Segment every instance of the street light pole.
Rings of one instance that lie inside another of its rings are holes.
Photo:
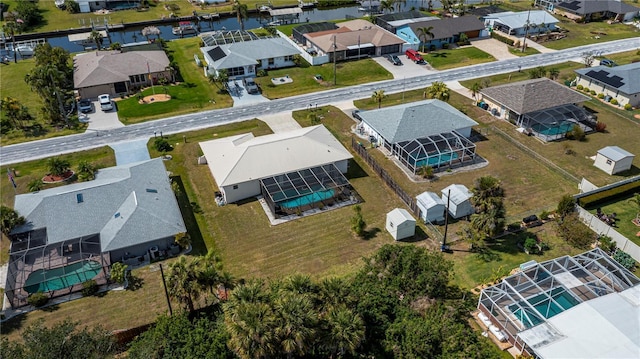
[[[523,41],[522,50],[521,52],[524,52],[526,48],[526,41],[530,24],[530,12],[531,10],[529,8],[528,13],[528,14],[525,26],[525,33]]]
[[[334,42],[333,45],[334,53],[333,51],[334,69],[334,86],[337,85],[337,75],[336,71],[337,67],[336,62],[337,58],[337,54],[336,35],[334,34],[333,38]]]

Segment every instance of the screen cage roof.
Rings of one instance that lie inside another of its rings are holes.
[[[315,192],[343,187],[349,185],[349,182],[339,169],[333,164],[329,164],[296,171],[280,175],[265,178],[259,181],[272,202],[275,203],[297,198]]]
[[[413,159],[418,160],[450,153],[457,149],[466,148],[475,148],[475,144],[464,137],[454,132],[449,132],[440,134],[398,143],[398,146]]]
[[[569,105],[561,106],[542,110],[528,113],[524,115],[527,120],[543,125],[554,125],[559,121],[573,121],[588,124],[593,124],[594,120],[593,116],[588,113],[584,108],[571,104]]]
[[[255,34],[251,32],[239,30],[232,31],[218,31],[201,35],[201,38],[205,46],[205,47],[212,46],[216,46],[236,43],[257,40],[261,38]]]

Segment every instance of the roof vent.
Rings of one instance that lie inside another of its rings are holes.
[[[81,193],[77,193],[79,194],[76,194],[77,203],[83,203],[84,199],[83,201],[83,194]]]
[[[114,218],[119,218],[120,216],[120,212],[116,212],[114,215]]]
[[[157,189],[154,189],[148,188],[147,187],[146,192],[151,193],[158,193]]]

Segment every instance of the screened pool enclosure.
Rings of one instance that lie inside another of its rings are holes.
[[[39,229],[11,236],[11,246],[5,294],[13,309],[28,304],[27,299],[30,294],[41,292],[52,298],[69,294],[82,290],[82,282],[94,279],[99,286],[107,282],[107,269],[110,265],[109,254],[101,254],[100,234],[47,244],[47,236],[46,229]]]
[[[398,143],[393,146],[393,151],[404,166],[405,166],[414,174],[418,173],[422,167],[429,166],[435,169],[443,167],[451,167],[475,159],[476,153],[476,146],[469,140],[455,131],[440,134]]]
[[[307,210],[321,206],[329,206],[346,199],[350,196],[350,183],[337,167],[333,164],[325,165],[265,178],[260,181],[262,195],[275,215],[280,216],[303,212]]]
[[[572,131],[574,126],[578,126],[585,132],[591,132],[595,127],[596,120],[593,115],[589,114],[584,108],[574,105],[566,105],[562,106],[523,114],[517,124],[536,136],[547,142],[564,138],[566,134]]]

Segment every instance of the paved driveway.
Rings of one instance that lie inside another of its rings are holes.
[[[475,40],[471,42],[472,46],[473,46],[493,56],[498,60],[503,60],[507,59],[518,58],[518,56],[514,55],[509,52],[508,45],[499,41],[491,38],[489,39]]]
[[[113,102],[114,106],[113,110],[107,112],[101,111],[98,101],[92,101],[93,108],[92,112],[84,114],[79,114],[79,118],[80,122],[88,123],[89,125],[87,131],[97,131],[113,129],[125,126],[119,120],[117,113],[117,103]]]
[[[121,165],[138,162],[150,159],[150,155],[147,148],[148,139],[141,139],[143,140],[138,140],[115,143],[116,144],[110,144],[110,147],[114,149],[116,160],[116,165]]]
[[[394,79],[399,79],[425,75],[435,72],[428,67],[428,65],[419,65],[415,63],[409,59],[403,54],[397,54],[401,61],[402,61],[403,65],[399,66],[393,65],[385,56],[375,57],[371,58],[387,70],[393,75]]]
[[[228,82],[228,86],[230,94],[233,100],[233,107],[258,104],[259,103],[263,103],[271,101],[260,94],[249,94],[243,85],[242,80],[233,80]]]

